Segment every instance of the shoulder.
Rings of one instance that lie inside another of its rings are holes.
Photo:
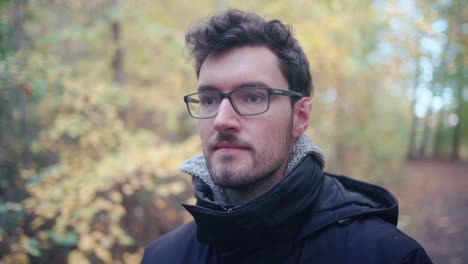
[[[352,239],[356,249],[361,248],[362,254],[370,259],[380,260],[385,260],[385,263],[408,263],[412,259],[419,259],[418,263],[432,263],[421,245],[415,240],[403,232],[393,225],[377,217],[358,219],[350,224]]]
[[[184,263],[185,258],[186,259],[192,258],[193,253],[197,251],[197,247],[201,247],[196,237],[196,224],[192,221],[162,236],[157,240],[150,243],[145,249],[141,264],[158,263]]]
[[[159,238],[159,239],[154,241],[148,245],[147,249],[155,249],[153,250],[163,249],[167,247],[171,247],[175,245],[179,245],[183,242],[192,237],[196,237],[196,224],[192,221],[179,227],[172,231],[167,233]]]
[[[319,248],[322,260],[326,263],[432,263],[424,250],[419,243],[391,224],[377,217],[362,217],[354,220],[338,222],[327,227],[322,230],[314,236],[309,237],[305,243],[308,249]]]
[[[395,250],[400,251],[410,251],[416,248],[420,247],[419,243],[410,237],[393,225],[377,217],[373,217],[371,218],[366,218],[353,220],[349,225],[351,231],[352,239],[356,241],[367,242],[371,246],[378,248],[387,249],[394,252]]]

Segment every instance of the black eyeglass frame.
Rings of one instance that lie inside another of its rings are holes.
[[[263,114],[269,110],[271,100],[270,99],[271,95],[278,95],[283,96],[296,97],[299,99],[303,97],[301,93],[293,91],[288,90],[271,88],[267,87],[247,87],[238,89],[225,93],[218,92],[214,91],[204,91],[201,93],[210,93],[217,94],[221,97],[220,104],[223,99],[227,98],[232,106],[236,113],[242,116],[251,116]],[[247,90],[250,89],[262,89],[267,91],[268,97],[268,103],[265,111],[253,114],[244,114],[240,113],[236,106],[233,103],[231,99],[231,94],[241,90]],[[191,96],[199,94],[200,92],[189,94],[183,97],[188,111],[191,117],[198,119],[207,119],[215,117],[218,113],[218,110],[214,115],[207,117],[198,117],[194,116],[190,110],[189,104]]]

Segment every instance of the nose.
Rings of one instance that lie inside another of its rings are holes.
[[[239,123],[239,116],[227,98],[224,98],[221,102],[219,107],[218,112],[214,120],[214,125],[213,123],[215,130],[216,130],[220,132],[225,131],[235,131],[239,129],[240,128]]]

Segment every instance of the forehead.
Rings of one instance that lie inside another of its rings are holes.
[[[198,86],[211,86],[223,91],[235,89],[245,83],[263,83],[271,87],[283,89],[288,89],[287,82],[280,69],[277,56],[269,49],[263,46],[246,46],[236,48],[214,55],[208,56],[201,67],[198,82]]]

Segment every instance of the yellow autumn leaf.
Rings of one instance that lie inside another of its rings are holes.
[[[94,248],[96,244],[92,236],[86,233],[86,234],[81,235],[80,238],[78,245],[78,248],[84,251],[90,251]]]
[[[153,202],[157,208],[161,209],[165,207],[166,206],[166,202],[162,199],[160,197],[156,197],[153,201]]]
[[[110,194],[110,199],[115,202],[118,203],[120,203],[122,201],[122,197],[121,193],[120,193],[117,191],[112,191]]]
[[[74,250],[70,252],[68,256],[68,263],[71,264],[89,264],[90,262],[84,253],[78,250]]]
[[[103,262],[107,263],[111,263],[112,259],[112,258],[111,254],[109,250],[99,245],[96,245],[93,249],[93,250],[97,257],[103,261]]]
[[[185,186],[184,182],[178,181],[169,185],[168,188],[172,194],[177,194],[182,193],[186,188],[186,184]]]
[[[134,188],[133,190],[132,185],[128,184],[126,184],[122,187],[122,191],[123,191],[125,195],[129,196],[133,194],[134,192]]]
[[[124,253],[123,257],[124,261],[125,264],[127,264],[140,263],[143,255],[143,250],[141,247],[137,252],[133,253]]]

